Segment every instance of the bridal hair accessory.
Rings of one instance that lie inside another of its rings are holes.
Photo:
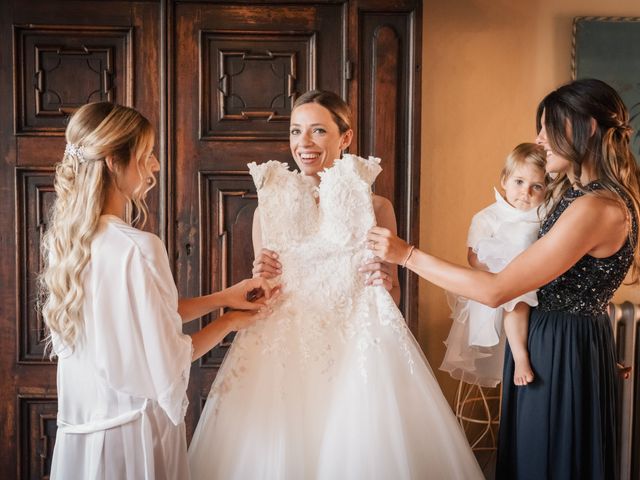
[[[72,143],[67,143],[65,149],[65,154],[72,156],[76,158],[79,164],[85,163],[84,152],[84,146],[80,146]]]

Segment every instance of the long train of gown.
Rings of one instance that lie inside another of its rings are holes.
[[[375,222],[371,198],[371,184],[380,170],[378,160],[347,155],[323,172],[319,188],[310,185],[304,176],[275,161],[249,167],[257,187],[264,247],[277,251],[283,268],[280,282],[284,291],[272,315],[238,334],[213,385],[189,449],[190,466],[193,479],[432,479],[466,479],[483,478],[469,445],[423,355],[389,293],[383,287],[366,287],[358,269],[371,254],[366,248],[366,232]]]

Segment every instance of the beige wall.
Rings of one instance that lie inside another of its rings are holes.
[[[492,202],[492,187],[496,184],[505,155],[518,143],[535,138],[535,110],[538,102],[548,91],[570,80],[572,26],[573,16],[640,16],[640,0],[631,0],[424,0],[423,35],[422,148],[420,215],[420,247],[431,253],[461,264],[466,263],[466,233],[472,214]],[[421,280],[420,287],[420,342],[449,400],[453,399],[455,384],[448,375],[438,370],[444,353],[443,342],[451,325],[443,291]],[[623,287],[616,296],[616,301],[631,300],[640,303],[640,288]]]

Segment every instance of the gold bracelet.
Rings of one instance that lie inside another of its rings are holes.
[[[409,252],[402,264],[402,268],[406,268],[406,265],[413,252],[415,248],[414,244],[413,246],[412,244]]]

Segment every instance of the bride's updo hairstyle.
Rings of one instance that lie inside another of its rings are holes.
[[[144,223],[148,214],[144,196],[154,184],[154,176],[148,169],[146,159],[150,153],[154,140],[153,128],[147,119],[134,109],[106,102],[86,104],[78,109],[71,118],[65,132],[67,144],[61,161],[56,165],[54,186],[56,194],[56,199],[50,212],[49,227],[42,240],[42,251],[45,267],[40,277],[41,307],[44,321],[49,331],[49,341],[53,333],[64,346],[73,348],[80,336],[84,320],[79,316],[84,296],[81,278],[83,270],[90,259],[91,240],[97,228],[108,189],[113,187],[118,188],[118,179],[132,160],[136,162],[141,179],[140,186],[133,192],[128,210],[129,221]],[[106,157],[112,158],[112,171],[107,167]],[[131,220],[132,203],[135,207],[136,218]]]
[[[292,111],[302,105],[309,103],[316,103],[327,109],[331,113],[332,117],[339,129],[341,135],[352,129],[352,121],[351,110],[344,100],[339,96],[331,91],[317,90],[311,90],[298,97],[294,103]]]

